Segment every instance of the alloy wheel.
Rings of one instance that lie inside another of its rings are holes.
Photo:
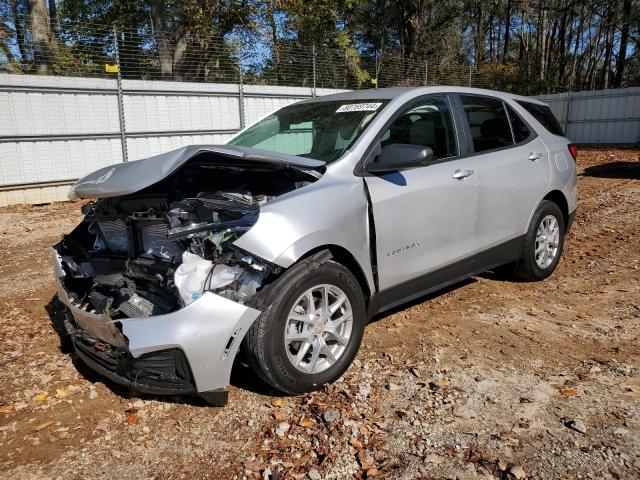
[[[560,227],[556,218],[552,215],[548,215],[543,218],[538,227],[535,242],[535,261],[539,268],[546,269],[552,264],[558,252],[560,236]]]
[[[322,284],[310,288],[299,297],[290,311],[287,318],[284,335],[285,346],[289,360],[296,369],[307,374],[316,374],[326,370],[336,363],[344,353],[350,341],[353,328],[353,314],[351,305],[347,296],[344,291],[334,285]]]

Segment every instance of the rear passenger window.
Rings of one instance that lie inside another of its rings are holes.
[[[461,96],[461,101],[470,127],[474,150],[477,153],[501,148],[511,146],[514,144],[509,121],[502,101],[494,98],[473,96]]]
[[[549,107],[545,105],[536,104],[524,101],[516,101],[539,122],[551,133],[560,136],[564,136],[561,125],[555,117]]]
[[[516,114],[512,108],[505,104],[511,125],[516,145],[517,144],[523,142],[531,136],[531,132],[529,128],[521,118]]]
[[[457,156],[457,145],[454,126],[448,100],[445,96],[440,97],[431,97],[410,108],[399,116],[382,136],[380,140],[382,147],[394,144],[407,144],[425,146],[432,148],[434,160]]]

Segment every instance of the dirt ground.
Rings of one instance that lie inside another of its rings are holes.
[[[320,393],[288,398],[263,386],[240,359],[236,362],[228,407],[212,408],[193,398],[138,397],[100,378],[74,360],[67,343],[56,333],[56,310],[48,247],[80,220],[79,203],[0,209],[0,478],[168,478],[266,478],[276,479],[411,478],[512,478],[563,479],[640,478],[640,156],[638,150],[582,150],[578,159],[580,206],[558,270],[549,280],[534,284],[512,283],[488,273],[375,320],[367,328],[360,354],[343,378]]]

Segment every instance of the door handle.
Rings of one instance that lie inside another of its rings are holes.
[[[455,170],[452,176],[452,178],[456,179],[461,180],[472,175],[474,173],[473,170],[467,170],[469,169],[464,170],[459,169]]]
[[[531,152],[528,157],[528,159],[532,161],[536,161],[542,157],[542,153],[536,152]]]

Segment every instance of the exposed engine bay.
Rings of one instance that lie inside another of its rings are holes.
[[[188,305],[208,291],[245,305],[262,286],[277,277],[281,267],[269,264],[235,247],[232,243],[257,222],[261,205],[280,195],[312,183],[322,175],[317,171],[284,165],[260,164],[225,159],[201,153],[168,177],[135,193],[92,201],[83,206],[84,221],[57,246],[64,272],[63,284],[75,302],[88,312],[108,315],[111,319],[147,317],[169,313]]]

